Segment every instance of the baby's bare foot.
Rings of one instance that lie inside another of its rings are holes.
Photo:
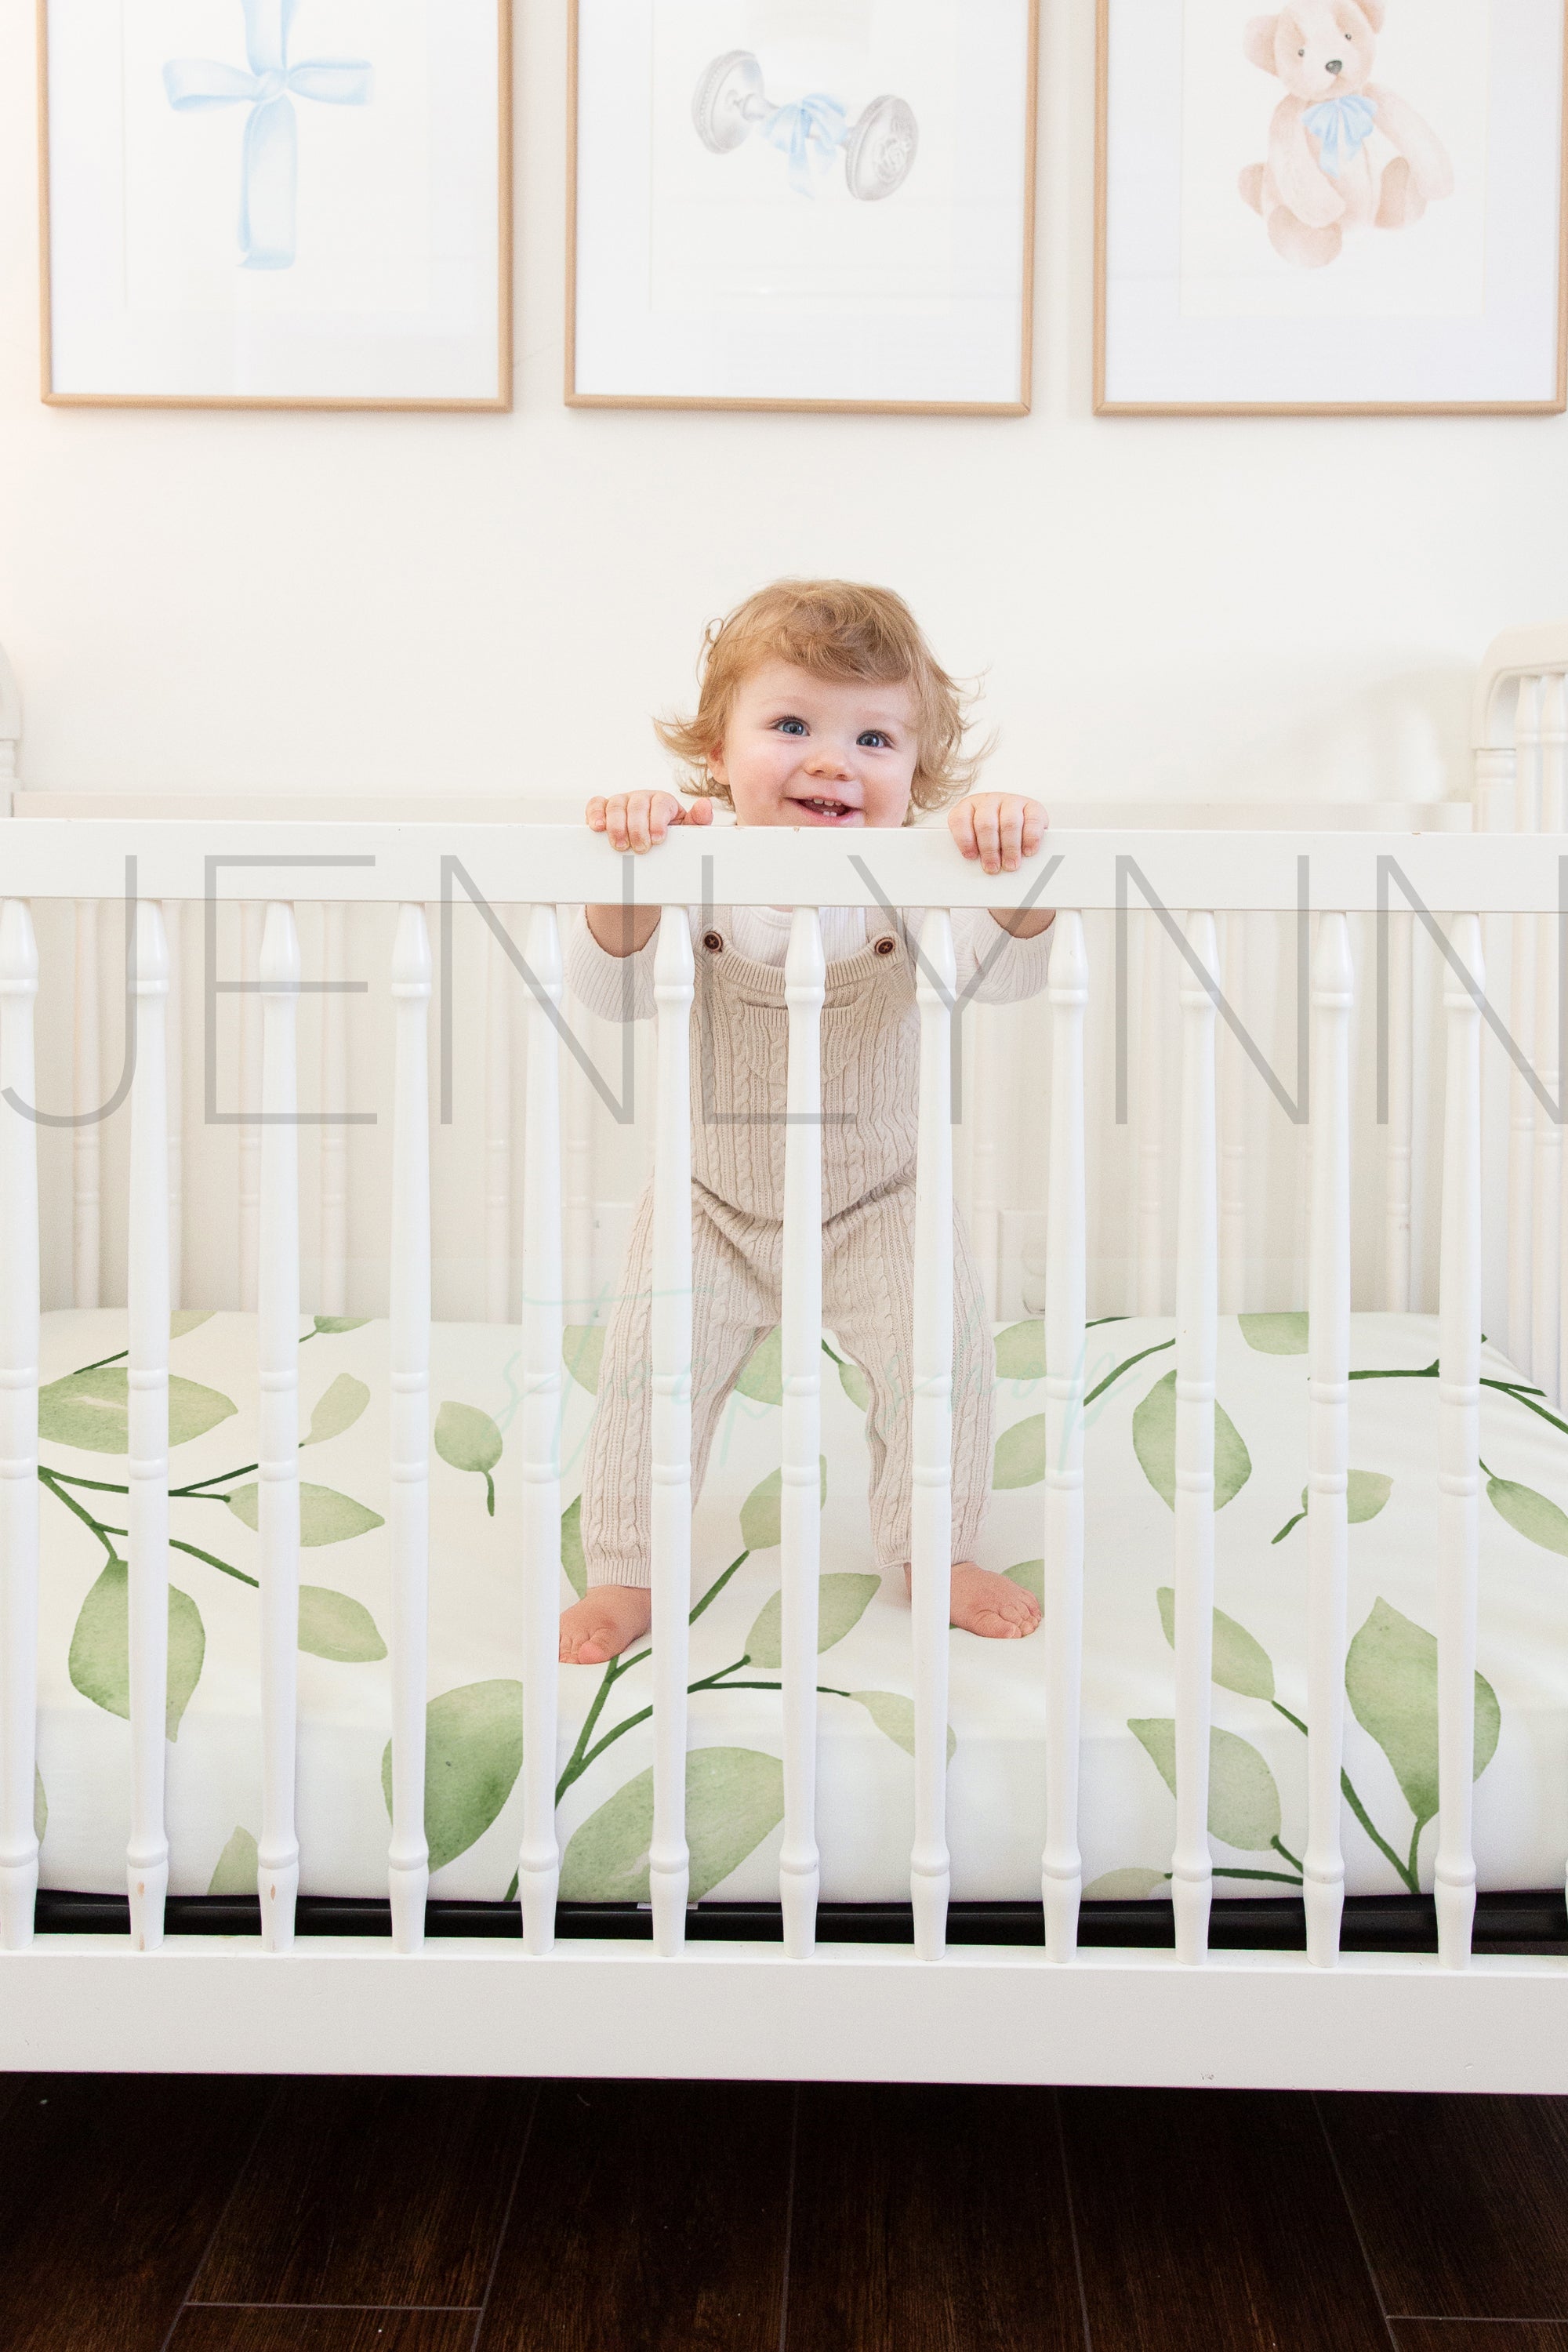
[[[605,1664],[648,1633],[651,1621],[651,1593],[647,1588],[606,1584],[590,1588],[584,1598],[563,1612],[560,1622],[559,1662],[592,1665]]]
[[[1002,1574],[982,1569],[972,1561],[955,1562],[952,1570],[950,1624],[983,1638],[1006,1640],[1028,1638],[1042,1621],[1039,1608],[1028,1593]],[[910,1569],[906,1566],[906,1583],[910,1578]]]

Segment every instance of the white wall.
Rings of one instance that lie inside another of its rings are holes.
[[[686,695],[701,624],[760,581],[786,571],[842,572],[891,582],[910,595],[950,665],[986,675],[998,779],[1060,793],[1430,796],[1464,792],[1467,674],[1497,628],[1568,605],[1568,431],[1563,419],[1094,420],[1090,404],[1093,9],[1089,0],[1045,0],[1036,410],[1027,419],[836,418],[569,412],[561,404],[565,12],[557,0],[517,0],[518,404],[508,416],[395,416],[47,410],[38,402],[33,12],[16,0],[0,14],[0,618],[26,698],[22,776],[34,788],[544,791],[626,782],[658,772],[647,714]]]

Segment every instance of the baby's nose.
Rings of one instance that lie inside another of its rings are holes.
[[[1336,58],[1326,61],[1325,69],[1330,73],[1336,76],[1342,71],[1343,64],[1342,59]]]

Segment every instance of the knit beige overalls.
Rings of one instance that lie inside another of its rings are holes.
[[[823,1319],[869,1383],[870,1512],[876,1566],[884,1572],[910,1559],[913,1243],[920,1029],[910,950],[885,918],[858,954],[828,966],[823,1017]],[[730,909],[718,907],[699,942],[692,1023],[692,1481],[699,1493],[721,1409],[752,1350],[780,1319],[787,1027],[784,971],[739,956],[729,939]],[[649,1583],[651,1188],[635,1212],[620,1296],[609,1326],[584,1468],[581,1528],[589,1583]],[[991,1472],[994,1348],[977,1267],[955,1211],[952,1423],[952,1559],[974,1557]]]

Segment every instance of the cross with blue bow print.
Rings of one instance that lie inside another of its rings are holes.
[[[243,103],[249,107],[243,137],[238,232],[243,268],[282,270],[295,261],[298,141],[294,98],[342,106],[364,106],[372,96],[373,68],[363,60],[310,60],[289,65],[288,46],[297,0],[243,0],[247,69],[209,59],[177,58],[163,66],[163,82],[171,106],[181,112]]]

